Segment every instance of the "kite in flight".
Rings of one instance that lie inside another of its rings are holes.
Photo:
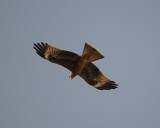
[[[90,85],[100,90],[108,90],[117,88],[118,85],[113,81],[112,81],[103,74],[92,62],[97,60],[100,59],[104,58],[104,57],[97,49],[90,45],[86,43],[85,44],[82,55],[79,55],[70,51],[63,50],[52,46],[46,43],[41,42],[41,43],[34,44],[34,47],[33,47],[36,51],[37,54],[43,58],[52,62],[60,65],[63,66],[69,70],[70,70],[70,73],[69,78],[72,79],[77,75],[78,75],[82,78]]]

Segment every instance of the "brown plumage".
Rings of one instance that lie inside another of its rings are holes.
[[[39,56],[52,62],[60,65],[63,66],[69,70],[70,70],[70,74],[69,78],[72,79],[77,75],[78,75],[82,78],[89,84],[100,90],[108,90],[117,88],[118,85],[113,81],[109,80],[92,62],[99,59],[104,58],[104,57],[97,49],[90,45],[86,43],[85,44],[83,52],[81,56],[77,54],[70,51],[62,50],[58,48],[52,46],[42,42],[40,43],[34,44],[34,48]]]

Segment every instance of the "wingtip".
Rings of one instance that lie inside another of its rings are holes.
[[[43,58],[45,58],[44,54],[47,47],[47,44],[45,44],[42,42],[38,43],[34,43],[33,45],[33,49],[34,48],[37,54]]]
[[[110,81],[108,82],[102,86],[95,87],[97,86],[94,87],[97,88],[99,90],[109,90],[118,88],[118,83],[117,85],[114,81]]]
[[[110,89],[114,89],[118,88],[118,84],[116,83],[114,82],[116,81],[110,81],[109,83],[109,87]]]

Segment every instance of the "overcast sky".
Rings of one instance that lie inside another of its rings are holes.
[[[156,0],[0,0],[0,80],[0,128],[108,128],[156,128],[160,127],[160,86],[159,82],[160,78],[160,1]],[[45,60],[38,56],[33,48],[33,44],[42,41],[59,48],[69,50],[81,54],[85,43],[86,42],[96,47],[102,52],[105,58],[93,63],[99,67],[99,69],[112,80],[119,84],[119,88],[114,90],[106,91],[100,91],[87,84],[78,76],[72,80],[69,80],[69,70]]]

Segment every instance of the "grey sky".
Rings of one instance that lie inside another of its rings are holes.
[[[160,88],[159,84],[160,74],[160,14],[160,2],[157,0],[103,0],[43,0],[1,0],[0,3],[0,56],[1,60],[0,73],[0,128],[107,128],[105,127],[114,128],[118,127],[121,128],[156,128],[160,127]],[[80,54],[83,49],[84,43],[87,42],[99,49],[104,54],[105,58],[94,63],[110,78],[119,84],[119,89],[108,91],[100,91],[88,85],[79,77],[77,77],[71,81],[68,76],[70,72],[64,68],[46,61],[38,56],[33,49],[33,43],[43,41],[57,47],[75,52]]]

